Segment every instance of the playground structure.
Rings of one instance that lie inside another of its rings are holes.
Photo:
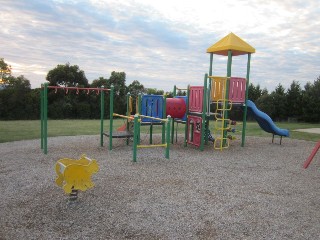
[[[186,117],[182,120],[178,118],[177,123],[185,123],[185,146],[189,145],[193,145],[203,150],[205,145],[209,140],[213,141],[215,149],[223,149],[229,147],[229,142],[232,137],[227,133],[235,130],[230,128],[235,122],[228,118],[234,104],[245,106],[244,107],[242,137],[242,146],[244,146],[245,140],[245,135],[247,108],[246,101],[248,97],[248,91],[250,68],[250,64],[251,54],[255,52],[255,49],[234,34],[231,33],[207,49],[207,53],[210,53],[210,61],[209,74],[205,74],[204,78],[204,82],[202,86],[188,86],[186,104],[187,106]],[[235,77],[231,76],[232,57],[245,54],[248,54],[247,71],[246,78]],[[227,76],[213,76],[213,54],[228,56],[227,69]],[[214,120],[214,137],[210,134],[209,125],[210,119]],[[215,105],[215,112],[210,112],[212,103]],[[174,86],[174,96],[177,90],[182,90]],[[174,132],[174,124],[171,131]]]
[[[74,159],[65,158],[58,160],[55,167],[57,176],[56,180],[56,184],[61,187],[62,187],[65,193],[70,194],[70,200],[74,200],[77,198],[78,190],[85,191],[95,186],[91,179],[91,174],[98,172],[99,168],[98,164],[97,164],[96,160],[88,158],[84,153],[78,160]]]
[[[169,159],[170,141],[173,143],[174,133],[174,123],[181,123],[185,124],[185,135],[184,146],[191,145],[199,148],[202,151],[209,140],[213,142],[214,149],[222,150],[229,147],[229,143],[234,137],[228,133],[236,131],[230,127],[236,123],[229,118],[233,106],[243,106],[243,116],[241,146],[244,147],[245,141],[246,122],[248,110],[255,118],[263,130],[273,134],[273,140],[275,135],[281,136],[280,145],[283,136],[289,136],[289,131],[284,129],[277,128],[269,116],[257,109],[255,105],[248,98],[248,89],[249,83],[251,54],[255,53],[255,49],[243,40],[234,34],[230,33],[219,41],[206,50],[210,55],[210,61],[209,74],[205,74],[202,86],[189,86],[185,89],[179,89],[174,85],[173,98],[166,98],[165,96],[151,95],[139,95],[135,100],[135,113],[133,113],[133,99],[129,92],[127,95],[127,108],[126,115],[122,115],[114,112],[113,105],[114,89],[112,85],[110,89],[102,88],[86,88],[53,86],[43,85],[41,93],[41,147],[46,155],[47,151],[47,99],[48,89],[63,89],[66,93],[70,90],[93,92],[94,91],[101,96],[101,112],[100,145],[103,146],[103,136],[109,137],[109,150],[112,150],[113,138],[125,138],[128,146],[130,138],[133,138],[133,161],[136,161],[138,148],[165,147],[165,157]],[[232,62],[232,58],[241,55],[248,55],[246,77],[235,77],[231,75]],[[217,76],[213,75],[213,54],[227,56],[227,72],[226,76]],[[103,121],[104,123],[104,98],[105,92],[110,92],[110,126],[108,132],[104,132]],[[153,128],[154,125],[162,125],[162,140],[161,144],[153,144],[152,138]],[[150,134],[149,141],[149,145],[140,145],[141,140],[140,135],[141,126],[150,126],[149,132]],[[113,121],[114,117],[126,119],[126,123],[116,131],[113,130]],[[176,96],[176,90],[187,90],[187,96]],[[212,137],[209,126],[210,120],[214,120],[214,132]],[[215,111],[211,113],[212,103],[215,107]]]
[[[232,33],[231,33],[209,48],[207,51],[210,55],[210,64],[209,75],[205,75],[204,86],[187,86],[187,97],[175,96],[172,98],[167,98],[163,96],[149,95],[139,95],[136,101],[136,114],[132,116],[133,103],[130,94],[127,95],[127,107],[126,116],[113,112],[113,107],[110,103],[110,127],[109,132],[103,134],[109,138],[109,150],[112,150],[112,138],[125,138],[128,145],[129,139],[133,137],[133,161],[136,161],[136,152],[138,148],[149,147],[166,147],[166,157],[168,158],[169,152],[170,126],[169,122],[173,119],[171,131],[171,141],[173,144],[174,130],[174,122],[185,123],[185,147],[188,144],[204,149],[204,144],[207,144],[209,137],[214,143],[214,148],[221,150],[228,147],[230,138],[226,133],[231,130],[230,124],[233,123],[228,117],[232,108],[232,104],[242,104],[245,106],[243,130],[242,133],[242,146],[244,146],[246,119],[246,102],[248,93],[247,91],[249,82],[250,62],[251,53],[255,52],[254,48]],[[248,53],[247,74],[246,78],[231,77],[231,70],[232,56],[236,56]],[[212,76],[212,70],[213,54],[228,55],[227,77]],[[150,136],[149,141],[150,145],[140,145],[140,127],[150,125]],[[152,134],[154,125],[162,125],[162,144],[152,144]],[[118,117],[126,119],[126,124],[117,131],[113,131],[113,117]],[[214,140],[209,131],[209,119],[215,117],[215,138]],[[210,109],[211,102],[216,104],[216,112],[211,114]],[[174,95],[176,95],[177,86],[174,87]],[[133,119],[134,120],[132,133],[131,128]],[[164,116],[170,116],[166,120]]]
[[[242,148],[245,144],[246,121],[248,110],[254,116],[261,128],[265,131],[273,134],[272,139],[272,143],[275,135],[281,136],[280,145],[283,136],[289,137],[289,131],[285,129],[281,129],[276,126],[268,115],[258,110],[252,102],[248,98],[248,91],[250,72],[250,66],[251,54],[255,53],[255,49],[233,33],[230,33],[219,41],[207,49],[207,53],[210,53],[210,60],[209,75],[205,74],[203,86],[188,86],[187,91],[187,109],[186,116],[183,120],[179,119],[177,121],[173,118],[172,135],[173,139],[174,127],[174,122],[186,124],[185,129],[185,147],[189,144],[198,147],[202,150],[209,140],[214,142],[214,148],[222,150],[229,147],[229,141],[234,137],[227,133],[236,131],[230,127],[235,124],[229,117],[233,105],[243,106],[243,119],[241,144]],[[232,57],[248,54],[246,78],[237,77],[231,76]],[[227,67],[227,76],[213,76],[213,54],[228,56]],[[210,119],[214,119],[214,137],[210,134],[209,125]],[[210,111],[212,103],[215,105],[215,112]],[[182,90],[174,86],[174,95],[176,95],[176,90]]]

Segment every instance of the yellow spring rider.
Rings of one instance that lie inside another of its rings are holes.
[[[95,185],[94,184],[91,179],[91,174],[98,172],[99,168],[96,160],[88,158],[84,153],[78,160],[74,159],[64,158],[57,161],[55,169],[56,169],[57,177],[55,181],[58,186],[62,187],[65,192],[76,199],[78,190],[85,191],[91,188]]]

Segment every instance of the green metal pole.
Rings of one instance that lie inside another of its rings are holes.
[[[172,122],[171,131],[171,141],[172,145],[174,141],[174,131],[175,127],[174,124],[175,122],[173,118]],[[173,93],[173,97],[177,96],[176,95],[176,92],[177,88],[175,84],[174,86]]]
[[[102,86],[102,88],[100,96],[101,111],[100,116],[100,146],[102,147],[104,143],[103,135],[104,131],[104,110],[105,112],[104,103],[104,96],[105,94],[103,90],[104,88],[104,86]]]
[[[245,135],[246,127],[247,113],[247,109],[248,91],[249,85],[250,67],[251,53],[248,53],[247,69],[246,82],[246,90],[244,106],[243,119],[242,139],[242,141],[241,146],[244,147],[245,143]]]
[[[229,83],[231,75],[232,57],[232,52],[233,51],[229,50],[228,53],[227,74],[225,98],[228,101],[223,103],[225,104],[224,108],[229,108],[228,100],[229,98]],[[223,133],[223,138],[226,138],[227,138],[227,130],[224,130]],[[225,111],[225,119],[228,119],[229,115],[229,112],[227,111]],[[227,128],[227,121],[224,121],[223,126],[224,124],[224,128]],[[227,145],[226,144],[226,140],[224,139],[223,142],[223,146]]]
[[[152,144],[153,140],[152,142],[153,127],[153,123],[151,121],[150,126],[149,134],[150,132],[149,140],[149,144]]]
[[[207,82],[209,78],[207,76],[206,83],[206,105],[205,120],[205,124],[204,141],[205,145],[209,144],[208,143],[208,139],[209,123],[209,119],[210,115],[207,115],[208,111],[210,114],[210,91],[209,93],[210,86],[210,82],[211,81]],[[209,84],[209,89],[208,87]]]
[[[142,94],[139,94],[138,97],[138,114],[141,114],[142,110]],[[138,137],[138,141],[140,144],[140,131],[139,129]]]
[[[203,107],[201,116],[202,120],[201,135],[200,150],[203,151],[204,149],[205,137],[206,121],[207,97],[207,82],[208,74],[205,74],[204,79],[203,97]]]
[[[134,131],[133,148],[133,162],[136,162],[137,160],[137,146],[139,141],[138,136],[139,138],[139,128],[138,124],[139,126],[138,118],[139,118],[137,114],[134,117]]]
[[[187,117],[185,127],[185,133],[184,146],[187,147],[187,143],[188,131],[188,123],[189,111],[189,107],[190,91],[190,85],[188,85],[187,90],[187,95],[186,110],[186,115]]]
[[[43,105],[44,97],[44,87],[42,83],[40,93],[40,111],[41,127],[41,149],[45,148],[44,147],[44,143],[43,142],[44,138],[43,137],[44,131],[43,126],[44,122],[43,115],[43,107],[44,103]]]
[[[109,150],[112,150],[112,138],[113,134],[112,136],[113,128],[113,114],[114,108],[113,110],[114,104],[113,106],[114,96],[114,87],[115,86],[111,85],[110,96],[110,120],[109,137]]]
[[[166,149],[165,156],[168,160],[169,159],[170,143],[170,131],[171,133],[170,128],[172,119],[169,115],[167,118],[168,122],[165,124],[167,125],[166,128]]]
[[[141,110],[142,106],[141,107],[142,96],[140,93],[138,96],[138,106],[137,113],[140,114],[141,114]]]
[[[210,77],[209,82],[209,92],[208,101],[209,105],[208,103],[208,109],[209,107],[208,112],[210,113],[211,94],[212,90],[212,81],[213,81]],[[209,72],[209,76],[212,76],[213,74],[213,53],[210,53],[210,63]],[[206,127],[206,132],[207,130],[206,135],[207,135],[206,138],[206,144],[208,144],[208,140],[209,124],[209,120],[211,119],[208,119]]]
[[[43,141],[44,147],[44,154],[47,154],[48,150],[47,149],[47,139],[48,135],[47,124],[48,104],[48,83],[45,83],[44,86],[44,91],[43,95],[44,99],[43,106],[43,127],[44,133],[43,138],[44,136],[44,143]]]
[[[131,113],[129,109],[130,95],[130,93],[127,93],[126,99],[127,105],[126,116],[130,116]],[[129,131],[129,121],[130,120],[126,119],[126,130]],[[129,145],[129,138],[126,139],[126,144]]]
[[[212,70],[213,66],[213,53],[210,53],[210,65],[209,72],[209,76],[212,76],[212,74],[213,68]]]
[[[165,124],[166,123],[162,122],[162,144],[164,144],[166,140],[165,135],[166,137],[166,129]],[[163,118],[167,117],[166,108],[166,96],[164,96],[163,101],[163,115],[162,119]]]

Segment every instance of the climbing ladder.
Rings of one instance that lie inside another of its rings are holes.
[[[229,139],[226,134],[226,133],[229,128],[228,124],[230,123],[230,119],[227,118],[228,114],[232,107],[232,101],[227,99],[226,93],[227,83],[227,77],[223,77],[209,76],[212,80],[212,84],[211,95],[213,101],[216,102],[215,121],[215,135],[216,136],[214,143],[214,148],[217,149],[222,150],[229,147]]]

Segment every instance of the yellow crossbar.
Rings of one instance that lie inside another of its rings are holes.
[[[188,90],[188,88],[175,88],[178,90]]]
[[[218,76],[207,76],[210,78],[221,78],[230,79],[232,77],[228,77],[224,76],[226,77]]]
[[[164,122],[168,122],[168,120],[166,119],[157,118],[144,115],[140,115],[139,113],[139,116],[143,118],[147,118],[157,120]]]
[[[134,118],[130,116],[120,115],[122,114],[113,113],[113,116],[116,116],[129,119],[132,120],[134,120]]]
[[[137,145],[138,148],[146,148],[161,147],[167,147],[167,144],[155,144],[153,145]]]

